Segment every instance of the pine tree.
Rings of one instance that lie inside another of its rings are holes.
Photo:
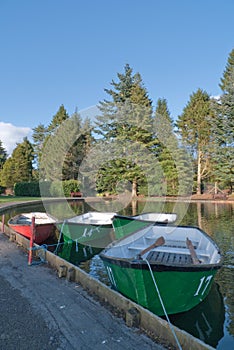
[[[10,187],[13,188],[15,183],[33,181],[33,166],[34,152],[33,147],[29,140],[25,137],[22,143],[18,144],[14,150],[13,149],[12,155],[5,163],[1,172],[1,184],[6,187]]]
[[[234,181],[234,48],[228,58],[228,62],[222,78],[220,86],[223,91],[223,93],[218,101],[213,100],[213,107],[216,117],[214,123],[212,123],[212,129],[215,136],[214,148],[212,156],[213,162],[213,166],[214,180],[222,186],[224,187],[229,186],[232,192]]]
[[[233,73],[234,65],[234,48],[230,53],[228,59],[227,64],[223,73],[223,78],[222,76],[221,81],[219,85],[222,91],[224,92],[228,91],[231,86],[231,84],[233,81],[232,77]]]
[[[48,129],[49,134],[51,134],[56,131],[57,128],[60,127],[61,124],[69,118],[69,116],[63,104],[59,107],[59,108],[58,112],[55,114],[50,124],[49,125],[47,131]]]
[[[34,149],[35,160],[37,164],[38,168],[39,167],[40,161],[43,145],[48,134],[48,130],[47,129],[44,125],[40,123],[37,127],[33,128],[33,135],[32,135],[34,143],[33,145]]]
[[[72,122],[74,121],[69,119],[59,127],[56,130],[51,136],[47,138],[43,146],[42,156],[40,163],[40,178],[42,179],[46,178],[47,180],[54,181],[63,181],[63,170],[64,162],[71,147],[74,143],[76,139],[76,136],[79,132],[78,128],[79,126]]]
[[[197,171],[197,194],[201,194],[201,189],[202,181],[210,175],[211,168],[210,167],[210,149],[212,140],[212,136],[211,129],[210,125],[214,119],[214,115],[211,108],[210,98],[206,91],[199,89],[190,96],[190,100],[184,109],[182,114],[178,117],[177,126],[183,140],[189,148],[191,153],[195,160]]]
[[[0,139],[0,170],[2,169],[5,162],[7,158],[7,153],[2,144],[2,142]]]
[[[142,79],[139,73],[133,74],[133,70],[127,63],[124,68],[124,74],[117,73],[119,81],[117,82],[112,80],[111,84],[114,89],[105,89],[105,92],[111,97],[111,101],[105,100],[99,103],[99,108],[102,114],[97,117],[96,126],[96,131],[102,138],[106,145],[116,143],[118,144],[118,149],[114,149],[116,153],[111,160],[102,167],[102,181],[108,183],[109,187],[113,188],[116,182],[124,179],[132,183],[132,195],[134,198],[137,194],[137,185],[140,179],[144,176],[138,164],[141,164],[141,153],[136,154],[135,159],[130,154],[130,148],[125,146],[129,143],[139,144],[139,150],[142,144],[149,152],[153,145],[152,132],[152,102],[149,98],[146,90],[142,83]],[[115,176],[112,176],[113,186],[110,185],[112,169],[115,169]],[[110,180],[104,181],[104,174]],[[146,156],[144,161],[147,162]],[[100,160],[100,157],[96,158]]]
[[[175,135],[173,122],[168,108],[166,99],[159,98],[157,101],[154,120],[155,128],[154,126],[155,134],[155,152],[163,170],[164,194],[167,195],[188,195],[192,192],[192,185],[191,181],[193,168],[191,166],[191,162],[185,150],[181,147],[177,138]]]
[[[4,164],[2,169],[0,173],[0,185],[7,188],[11,188],[13,189],[15,181],[14,175],[14,171],[15,167],[14,168],[14,163],[11,157],[9,158],[8,158]]]
[[[59,155],[60,143],[56,136],[60,127],[65,121],[69,119],[69,116],[63,104],[59,108],[57,112],[53,117],[48,127],[41,124],[36,128],[35,127],[33,136],[34,140],[38,164],[40,180],[51,180],[53,177],[51,172],[62,165],[56,165],[56,159],[59,163]],[[50,172],[48,168],[49,160],[52,162],[51,165],[52,167]],[[47,143],[54,146],[51,149],[47,146]],[[48,156],[48,162],[45,161]],[[48,173],[50,173],[50,177],[48,177]],[[53,138],[55,142],[53,144]],[[57,146],[57,151],[55,150]],[[57,174],[57,171],[54,172]],[[52,160],[54,156],[54,160]],[[45,170],[45,166],[47,167]]]
[[[221,104],[218,107],[219,116],[219,120],[221,119],[221,132],[223,136],[224,140],[223,140],[226,145],[233,146],[234,140],[234,49],[233,49],[228,59],[228,63],[225,71],[221,80],[224,93],[221,96],[220,100]]]
[[[77,180],[79,176],[79,169],[82,162],[90,147],[92,142],[93,142],[92,131],[93,128],[89,119],[87,117],[83,122],[78,112],[76,111],[71,118],[79,131],[79,133],[75,141],[71,146],[65,157],[63,167],[63,179],[66,180],[73,179]]]
[[[176,195],[178,188],[178,182],[176,168],[175,160],[173,159],[172,152],[174,140],[173,135],[173,122],[168,108],[166,99],[159,98],[157,101],[155,113],[155,129],[157,141],[156,153],[159,161],[164,173],[164,186],[166,186],[165,190],[167,195]]]
[[[34,150],[32,145],[26,136],[23,140],[23,142],[17,145],[12,154],[12,159],[14,162],[14,176],[15,182],[23,182],[32,181],[33,164],[34,156]]]

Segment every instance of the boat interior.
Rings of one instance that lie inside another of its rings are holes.
[[[89,224],[94,225],[112,225],[112,219],[115,214],[116,213],[108,212],[104,213],[98,212],[87,212],[87,213],[68,219],[67,221],[71,223]]]
[[[157,263],[174,265],[199,264],[216,264],[220,262],[221,257],[217,247],[210,238],[197,228],[191,227],[170,227],[172,232],[168,232],[169,227],[167,226],[154,225],[139,231],[134,234],[130,235],[112,245],[105,255],[116,257],[129,259],[139,257],[146,259],[151,263]]]
[[[145,220],[155,222],[166,223],[170,223],[175,222],[177,218],[177,214],[171,213],[158,213],[150,212],[148,213],[143,213],[135,216],[135,218],[139,219],[140,220]]]
[[[32,217],[35,217],[35,220],[36,224],[47,224],[54,223],[57,221],[46,213],[24,213],[26,214],[21,214],[16,216],[12,218],[8,221],[12,224],[27,225],[31,225],[32,221]]]

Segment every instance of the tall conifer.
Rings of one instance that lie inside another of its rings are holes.
[[[183,110],[182,114],[178,117],[177,124],[178,129],[182,137],[183,142],[184,142],[190,151],[194,159],[196,165],[197,181],[197,194],[201,194],[202,188],[202,181],[210,175],[211,168],[210,167],[210,148],[213,135],[211,131],[211,124],[214,119],[214,115],[211,108],[210,98],[207,92],[199,89],[189,97],[190,99],[186,106]]]
[[[138,166],[141,162],[141,156],[140,152],[135,153],[135,157],[131,154],[130,147],[126,144],[139,144],[138,150],[142,146],[150,152],[153,142],[152,125],[152,103],[144,86],[141,77],[139,73],[133,74],[133,70],[127,63],[124,68],[124,74],[117,74],[119,80],[116,83],[113,79],[111,83],[113,88],[104,90],[111,97],[110,101],[105,100],[99,103],[99,108],[102,114],[97,117],[96,126],[96,132],[101,136],[103,141],[108,145],[109,142],[114,142],[120,146],[115,155],[116,159],[110,160],[103,165],[101,170],[103,183],[111,184],[113,189],[119,181],[125,180],[131,182],[132,186],[132,196],[137,196],[137,186],[139,182],[144,176],[142,170],[142,166]],[[147,153],[143,151],[145,159],[144,159],[147,164]],[[110,179],[105,182],[104,177]],[[113,172],[114,168],[114,175],[110,176]],[[116,155],[119,153],[119,157]]]

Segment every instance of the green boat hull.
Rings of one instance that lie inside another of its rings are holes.
[[[115,234],[116,239],[119,239],[124,237],[138,230],[146,227],[152,225],[152,222],[149,222],[140,220],[136,220],[130,217],[119,216],[115,216],[113,219],[113,226]]]
[[[158,266],[152,267],[153,278],[146,263],[138,261],[131,263],[125,262],[123,265],[121,260],[108,259],[103,256],[102,259],[106,268],[109,279],[111,282],[112,288],[118,291],[125,296],[130,299],[159,316],[165,315],[163,305],[167,314],[174,314],[187,311],[198,305],[201,301],[205,299],[209,292],[215,275],[217,271],[217,268],[206,267],[200,268],[193,267],[189,269],[182,267],[178,268],[172,267],[172,269]]]
[[[109,243],[113,241],[113,236],[111,236],[113,229],[112,225],[99,225],[101,226],[96,225],[71,223],[67,222],[56,223],[60,232],[62,233],[64,242],[67,243],[77,242],[84,245],[91,245],[95,247],[99,247],[102,248],[106,247]]]

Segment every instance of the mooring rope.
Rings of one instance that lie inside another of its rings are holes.
[[[154,276],[149,262],[148,260],[143,258],[143,259],[147,264],[149,268],[150,273],[155,287],[157,293],[162,307],[167,320],[170,328],[173,334],[179,349],[182,350],[182,348],[177,337],[174,329],[171,323],[166,310],[161,296],[159,290]]]
[[[62,237],[63,231],[64,226],[67,220],[64,220],[60,231],[59,238],[57,244],[57,246],[54,252],[55,255],[57,255],[57,252],[58,248],[61,243],[60,242]]]

